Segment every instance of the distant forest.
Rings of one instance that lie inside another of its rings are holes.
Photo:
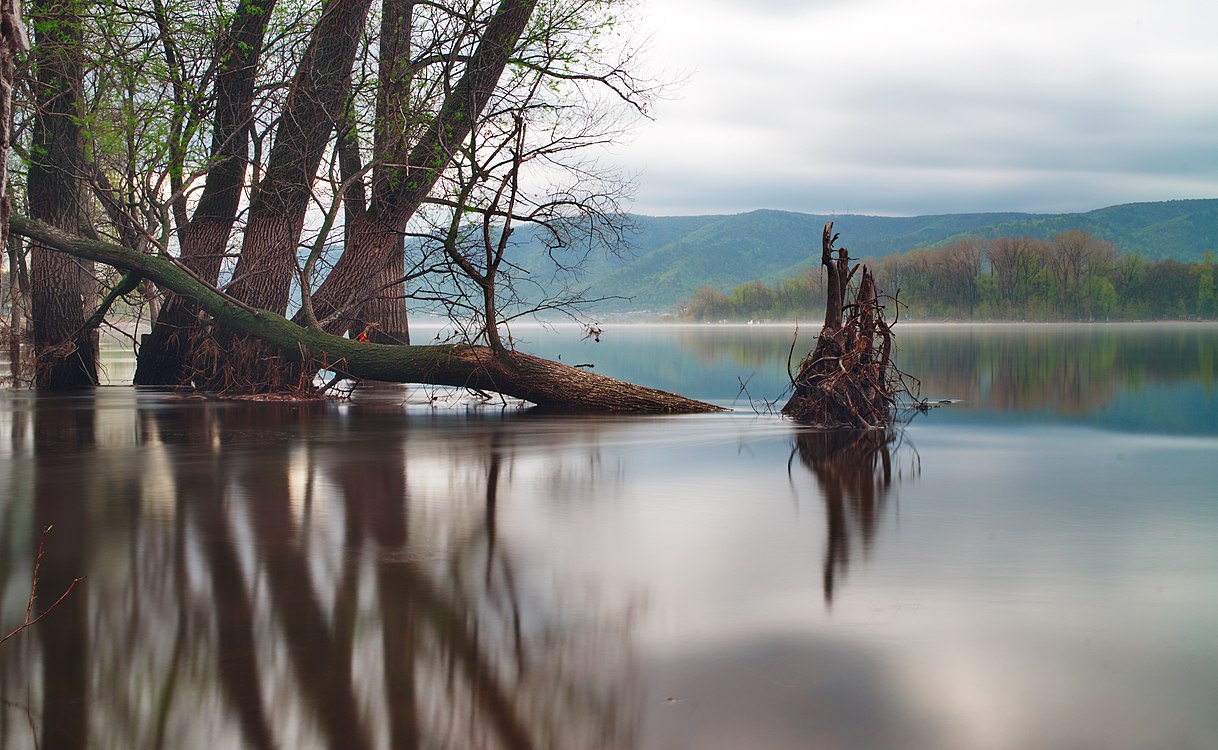
[[[873,270],[880,289],[891,296],[898,292],[902,319],[1002,320],[1057,321],[1199,319],[1218,319],[1218,292],[1215,285],[1216,254],[1208,249],[1198,263],[1168,259],[1148,260],[1141,255],[1120,253],[1112,244],[1081,230],[1068,230],[1045,240],[1023,237],[984,238],[968,236],[939,247],[915,250],[862,261]],[[702,286],[677,307],[681,318],[697,321],[724,321],[812,319],[823,315],[824,272],[814,267],[769,286],[757,280],[738,285],[726,293],[710,285]]]

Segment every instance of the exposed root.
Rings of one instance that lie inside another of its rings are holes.
[[[851,267],[847,248],[838,249],[835,258],[833,245],[837,238],[829,221],[824,228],[822,260],[829,273],[825,324],[814,348],[801,362],[797,373],[792,380],[793,394],[782,410],[783,414],[804,423],[827,428],[879,428],[891,425],[898,396],[911,393],[910,383],[915,382],[892,364],[893,331],[885,316],[884,298],[866,266]],[[845,303],[848,282],[862,268],[853,302]]]
[[[299,361],[287,361],[274,349],[254,336],[234,336],[221,331],[219,335],[212,326],[201,326],[174,334],[189,336],[192,340],[186,351],[193,352],[182,386],[201,389],[222,397],[261,400],[316,400],[330,397],[315,385],[312,374],[325,367],[321,362],[317,367],[303,367]]]

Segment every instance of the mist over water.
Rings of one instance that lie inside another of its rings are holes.
[[[1218,395],[1215,384],[1218,325],[1142,326],[898,326],[898,365],[920,378],[923,397],[951,400],[891,434],[809,431],[767,412],[766,401],[782,404],[793,326],[606,327],[600,344],[569,328],[515,330],[524,350],[735,408],[728,414],[673,417],[544,416],[500,404],[427,406],[437,389],[376,388],[343,403],[284,404],[200,400],[113,385],[85,395],[47,396],[15,388],[0,393],[0,623],[14,628],[24,615],[40,530],[51,524],[39,573],[39,604],[48,605],[74,577],[88,576],[46,620],[0,647],[1,740],[10,747],[53,747],[869,748],[1218,747],[1218,691]],[[111,379],[122,382],[131,357],[115,350],[108,361]],[[810,348],[814,327],[804,326],[793,359]]]

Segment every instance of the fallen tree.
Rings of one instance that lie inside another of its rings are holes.
[[[78,237],[20,215],[11,216],[11,231],[73,256],[103,263],[136,274],[178,294],[195,300],[219,327],[271,344],[285,363],[299,363],[297,370],[311,382],[313,373],[323,369],[356,379],[462,387],[478,392],[494,392],[550,408],[564,410],[658,413],[690,413],[723,411],[721,407],[674,394],[621,381],[581,369],[510,350],[496,351],[488,347],[459,344],[413,345],[388,345],[361,342],[295,323],[280,315],[243,304],[202,280],[172,256],[143,254],[108,242]]]
[[[821,262],[827,269],[825,321],[815,347],[800,363],[798,374],[792,378],[794,392],[781,412],[803,423],[826,428],[883,428],[891,424],[897,395],[908,391],[904,377],[891,361],[893,334],[872,274],[864,265],[851,266],[846,247],[835,250],[834,245],[839,235],[833,232],[833,222],[827,222],[823,228]],[[861,274],[852,303],[845,302],[851,279],[861,268]]]

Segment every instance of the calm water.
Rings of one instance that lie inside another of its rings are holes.
[[[669,418],[551,417],[498,407],[422,406],[436,391],[376,390],[341,405],[211,402],[119,387],[71,397],[40,397],[24,389],[0,392],[0,630],[8,631],[24,617],[39,530],[48,525],[38,601],[49,605],[75,576],[88,576],[45,620],[0,648],[0,746],[54,748],[932,748],[1218,748],[1218,326],[906,327],[900,334],[900,364],[922,379],[922,395],[955,403],[918,417],[895,439],[805,431],[764,411],[782,393],[790,328],[609,328],[599,345],[572,331],[518,330],[524,348],[602,372],[734,406],[732,414]],[[111,352],[110,376],[127,378],[131,357]]]

